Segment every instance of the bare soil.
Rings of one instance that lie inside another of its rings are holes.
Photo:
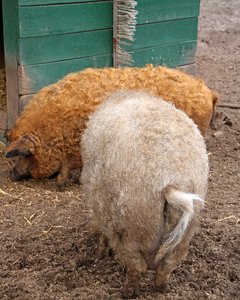
[[[111,257],[107,257],[100,261],[95,261],[96,238],[90,229],[85,205],[81,199],[81,188],[71,182],[63,193],[57,192],[54,180],[11,182],[7,177],[9,162],[1,155],[0,160],[0,287],[0,300],[20,299],[24,300],[33,299],[120,299],[119,290],[125,279],[124,269]],[[137,299],[240,299],[239,272],[240,268],[239,253],[239,244],[240,156],[240,110],[218,107],[214,130],[211,128],[206,139],[210,162],[209,190],[206,201],[206,206],[202,216],[201,227],[192,241],[189,254],[184,263],[175,270],[172,277],[170,292],[163,294],[153,292],[152,271],[145,275],[141,282],[141,296]],[[240,0],[221,1],[217,0],[201,0],[201,15],[199,27],[199,44],[197,56],[198,74],[210,86],[220,92],[222,103],[240,105]]]

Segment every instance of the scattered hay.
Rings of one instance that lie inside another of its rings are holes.
[[[6,80],[5,69],[0,69],[0,110],[3,111],[7,111],[7,107],[6,92]]]
[[[228,216],[224,218],[218,220],[218,222],[220,222],[230,219],[234,219],[236,221],[236,225],[240,223],[240,218],[238,218],[234,215],[229,215],[231,216]]]
[[[0,188],[0,194],[4,195],[11,196],[11,195],[4,191]]]

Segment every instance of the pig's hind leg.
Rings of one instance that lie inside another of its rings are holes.
[[[127,238],[125,238],[122,242],[123,252],[124,258],[123,256],[124,263],[126,267],[126,281],[124,286],[122,289],[122,294],[123,298],[133,298],[138,296],[140,291],[140,283],[141,275],[147,271],[148,267],[146,262],[138,246],[138,244],[132,241]]]
[[[195,226],[194,221],[192,221],[183,240],[176,247],[172,253],[168,253],[160,262],[158,266],[156,267],[155,272],[155,289],[159,291],[160,292],[167,292],[169,288],[168,284],[172,272],[177,268],[181,261],[185,259],[188,253],[189,244],[195,230]]]

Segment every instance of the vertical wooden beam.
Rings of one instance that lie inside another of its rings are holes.
[[[137,20],[137,9],[136,11],[137,2],[134,0],[113,0],[113,66],[118,67],[122,65],[132,65],[133,64],[131,53],[125,50],[123,46],[129,44],[134,40],[134,36],[136,28]]]
[[[2,111],[0,111],[0,133],[5,131],[6,129],[7,120],[7,116],[6,112]]]
[[[18,49],[18,0],[3,0],[3,18],[4,40],[5,64],[6,73],[7,91],[7,128],[11,128],[13,125],[19,114],[19,106],[18,83],[18,69],[17,65]]]
[[[115,0],[113,0],[113,67],[119,67],[119,65],[117,59],[117,51],[116,53],[117,47],[117,43],[119,43],[119,41],[117,41],[117,1]]]

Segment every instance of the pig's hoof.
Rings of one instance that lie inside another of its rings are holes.
[[[131,286],[126,286],[128,285],[124,286],[121,292],[122,294],[123,299],[132,299],[136,298],[139,294],[139,290]]]
[[[57,186],[57,188],[59,192],[63,192],[65,188],[65,184],[63,183],[58,183]]]

